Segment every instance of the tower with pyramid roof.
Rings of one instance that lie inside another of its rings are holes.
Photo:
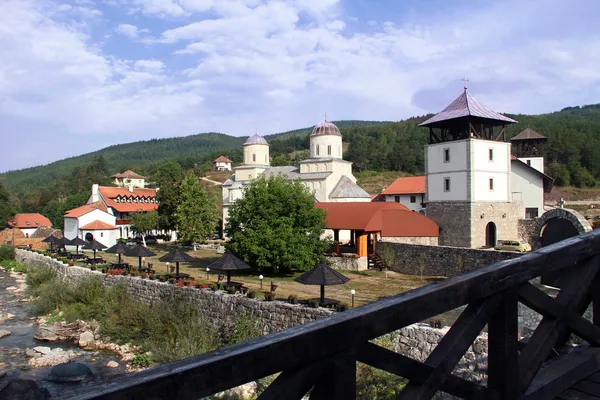
[[[498,239],[514,239],[518,237],[518,223],[520,204],[513,202],[511,192],[511,145],[505,139],[505,126],[517,121],[491,110],[475,99],[465,88],[463,93],[439,113],[419,125],[429,129],[429,143],[425,147],[426,203],[427,216],[433,219],[440,227],[439,245],[476,248],[494,246]]]

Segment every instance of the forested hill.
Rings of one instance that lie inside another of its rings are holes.
[[[0,174],[0,178],[7,188],[20,193],[45,187],[58,180],[73,176],[78,168],[86,168],[97,158],[101,156],[106,163],[107,169],[110,174],[130,169],[142,174],[152,175],[157,165],[166,160],[177,160],[186,169],[208,163],[220,155],[226,155],[235,162],[241,162],[242,156],[242,145],[248,137],[236,137],[218,133],[203,133],[189,136],[149,140],[111,146],[98,151],[57,161],[46,165],[23,169]],[[304,138],[312,129],[308,127],[300,129],[266,136],[267,140],[271,141],[280,138],[287,138],[300,135]],[[366,121],[337,121],[336,124],[341,128],[385,124],[390,122]]]

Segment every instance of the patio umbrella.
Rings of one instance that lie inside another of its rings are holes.
[[[177,248],[163,256],[159,258],[159,261],[164,262],[176,262],[176,276],[179,277],[179,262],[191,262],[195,261],[195,258],[186,253],[182,249]]]
[[[294,279],[294,281],[307,285],[321,285],[320,299],[320,303],[323,304],[325,299],[324,285],[338,285],[347,283],[350,279],[333,269],[328,265],[320,261],[313,269]]]
[[[228,252],[225,252],[224,256],[212,263],[209,268],[220,271],[227,271],[227,284],[229,284],[231,279],[231,271],[235,271],[239,270],[250,269],[251,267],[243,261],[234,255]]]
[[[118,263],[121,264],[121,255],[123,254],[127,254],[129,250],[128,246],[121,242],[117,242],[115,245],[105,250],[105,253],[116,254],[118,254]]]
[[[66,252],[66,245],[70,245],[70,240],[63,236],[62,238],[56,240],[55,244],[59,247],[63,247]]]
[[[92,242],[87,243],[81,248],[90,250],[89,249],[93,250],[94,257],[93,257],[95,260],[96,256],[96,251],[98,250],[102,250],[107,248],[106,246],[94,239],[93,238]]]
[[[55,245],[58,239],[58,238],[52,235],[51,235],[46,238],[42,240],[42,242],[51,244],[50,245],[50,247],[52,250],[54,243]]]
[[[69,245],[76,246],[76,251],[77,255],[78,253],[79,246],[83,246],[87,245],[87,242],[78,237],[76,237],[69,242]]]
[[[142,265],[142,257],[148,257],[156,255],[157,254],[153,252],[146,247],[145,247],[138,243],[133,248],[129,248],[125,255],[133,257],[138,257],[139,259],[139,264],[138,269],[141,269]]]

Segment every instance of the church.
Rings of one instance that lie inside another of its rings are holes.
[[[290,180],[299,180],[308,188],[312,190],[317,202],[371,202],[371,196],[356,184],[356,179],[352,173],[352,162],[343,160],[342,136],[338,127],[326,119],[314,127],[310,136],[310,158],[300,162],[298,166],[290,166],[270,167],[269,145],[265,139],[257,133],[249,137],[243,146],[243,163],[234,168],[234,174],[222,185],[223,227],[227,221],[229,207],[238,199],[243,197],[244,187],[257,178],[262,177],[269,178],[273,176],[281,175]]]

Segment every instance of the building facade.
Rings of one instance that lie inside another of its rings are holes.
[[[112,176],[115,186],[130,188],[128,187],[139,188],[145,188],[145,177],[138,174],[130,170],[128,170],[122,173],[118,173]]]
[[[94,239],[108,247],[113,246],[120,237],[116,224],[116,218],[103,202],[97,201],[68,211],[64,217],[64,226],[63,235],[67,238],[72,240],[77,237],[90,242]]]
[[[233,162],[225,156],[221,156],[214,160],[213,161],[213,168],[214,170],[223,171],[231,171],[232,169],[232,164]]]
[[[30,237],[39,227],[52,227],[51,221],[46,217],[38,213],[18,213],[6,223],[7,227],[12,229],[16,228],[22,231],[26,238]]]
[[[416,176],[412,177],[398,177],[391,185],[386,188],[376,197],[375,201],[395,202],[404,205],[410,210],[421,214],[426,215],[426,202],[425,204],[426,187],[425,176]]]

